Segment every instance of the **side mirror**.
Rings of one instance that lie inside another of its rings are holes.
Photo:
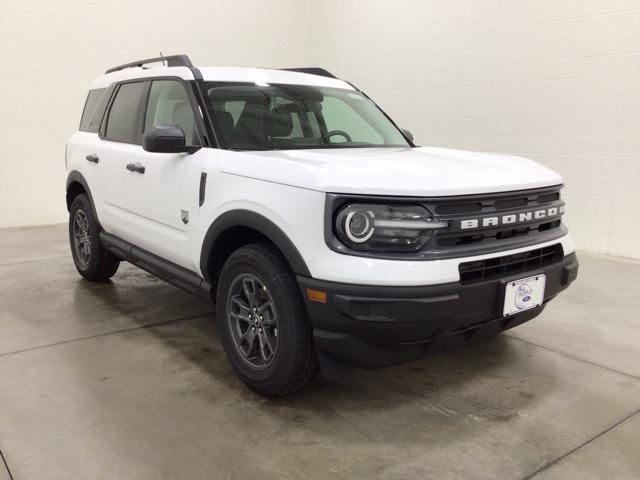
[[[143,150],[156,153],[193,153],[202,147],[196,146],[187,146],[184,133],[181,127],[173,125],[168,126],[154,126],[150,128],[143,134],[142,142]]]
[[[404,136],[412,143],[413,143],[414,139],[413,135],[409,130],[401,128],[402,129],[400,129]]]

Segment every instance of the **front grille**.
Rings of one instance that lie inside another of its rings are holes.
[[[525,252],[510,255],[488,259],[461,263],[459,267],[460,280],[464,283],[479,281],[515,274],[554,264],[562,260],[563,256],[563,250],[561,244],[557,244],[550,246],[536,249]]]
[[[560,197],[560,186],[537,189],[462,197],[444,198],[423,203],[432,212],[438,221],[449,221],[450,228],[435,232],[431,250],[451,252],[473,248],[483,249],[490,246],[497,249],[508,248],[516,243],[534,239],[544,231],[548,240],[552,230],[560,229],[564,203]],[[555,211],[555,215],[548,215],[538,218],[531,218],[524,221],[502,222],[505,216],[518,219],[521,214],[538,210],[548,212],[550,208]],[[462,228],[462,224],[470,220],[478,222],[476,228]],[[483,221],[490,218],[502,219],[496,224],[483,225]]]

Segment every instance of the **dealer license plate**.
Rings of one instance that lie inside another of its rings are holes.
[[[519,280],[511,281],[505,286],[505,291],[503,315],[508,316],[539,306],[543,303],[546,278],[545,274],[541,274]]]

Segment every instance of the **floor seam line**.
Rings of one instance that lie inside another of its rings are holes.
[[[58,260],[65,259],[69,258],[69,254],[64,256],[47,258],[43,259],[33,260],[27,260],[18,262],[8,263],[0,263],[0,267],[21,265],[28,264],[45,262]]]
[[[569,456],[617,427],[633,417],[634,416],[640,413],[640,407],[634,411],[623,417],[619,420],[591,438],[560,456],[552,461],[547,463],[532,473],[524,477],[522,480],[529,480],[543,471],[554,465],[563,459]]]
[[[93,335],[55,342],[50,344],[40,345],[9,352],[0,353],[0,358],[7,356],[33,351],[66,344],[89,340],[106,336],[120,334],[142,329],[149,328],[190,320],[208,315],[210,314],[207,313],[166,320],[154,323],[123,329]]]
[[[593,361],[574,355],[570,353],[559,350],[532,342],[509,334],[505,334],[505,336],[518,341],[534,346],[547,350],[590,365],[621,375],[640,381],[640,377],[603,365],[597,363]]]
[[[14,480],[14,478],[8,464],[4,454],[1,449],[0,452],[0,458],[1,458],[10,480]]]

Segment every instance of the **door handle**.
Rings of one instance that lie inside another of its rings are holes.
[[[98,163],[99,161],[99,157],[95,154],[91,154],[86,156],[86,160],[93,163]]]
[[[126,165],[127,170],[143,174],[145,173],[145,167],[139,163],[130,163]]]

